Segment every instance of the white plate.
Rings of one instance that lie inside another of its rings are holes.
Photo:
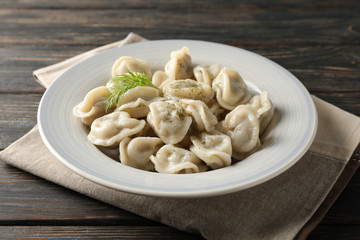
[[[72,67],[59,77],[46,91],[40,103],[38,115],[38,122],[41,135],[46,145],[55,156],[64,164],[78,174],[99,184],[123,191],[152,196],[181,197],[199,197],[219,195],[244,189],[259,184],[276,176],[295,164],[306,151],[312,142],[317,128],[317,115],[315,107],[308,92],[296,77],[277,64],[263,57],[248,51],[234,47],[210,42],[187,40],[160,40],[132,44],[109,50],[89,58]],[[80,120],[72,116],[72,108],[81,101],[88,91],[98,86],[105,84],[111,76],[111,67],[115,60],[121,56],[126,55],[147,60],[152,66],[153,70],[162,69],[170,57],[170,52],[179,49],[184,46],[188,47],[194,64],[204,64],[219,63],[224,67],[228,67],[238,71],[253,91],[267,90],[272,101],[276,108],[272,130],[262,139],[265,147],[239,163],[217,170],[201,173],[181,175],[162,174],[144,171],[132,168],[115,161],[106,156],[87,140],[87,135],[84,127]]]

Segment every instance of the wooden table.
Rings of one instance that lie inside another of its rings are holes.
[[[32,128],[36,123],[37,108],[44,89],[31,78],[33,70],[61,61],[90,49],[122,39],[130,32],[135,32],[149,39],[198,39],[234,45],[263,55],[282,65],[298,77],[311,93],[335,105],[356,115],[360,116],[360,1],[313,1],[309,0],[277,1],[258,0],[254,1],[177,1],[113,1],[109,0],[91,1],[1,0],[0,5],[0,149],[4,149]],[[41,179],[0,161],[0,238],[121,238],[196,239],[200,238],[126,212]],[[321,223],[310,235],[308,239],[360,239],[360,172],[359,170]]]

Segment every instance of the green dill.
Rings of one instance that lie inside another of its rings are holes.
[[[177,116],[182,120],[184,120],[185,116],[185,110],[181,107],[182,108],[178,108],[176,114],[177,112]]]
[[[167,111],[162,117],[162,121],[167,122],[171,122],[172,118],[171,114],[171,110],[167,109]]]
[[[158,89],[156,86],[154,86],[149,78],[145,73],[135,72],[128,71],[128,73],[117,75],[107,82],[112,84],[112,85],[109,90],[110,90],[110,93],[107,99],[105,110],[107,112],[114,106],[118,103],[122,96],[129,90],[136,87],[141,86],[147,86],[152,87]]]

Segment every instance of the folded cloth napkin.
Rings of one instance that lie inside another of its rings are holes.
[[[7,163],[43,178],[86,195],[153,220],[158,221],[181,230],[199,234],[208,239],[304,239],[321,219],[352,176],[359,165],[358,155],[352,155],[360,140],[360,118],[348,113],[313,96],[314,101],[318,111],[319,125],[315,140],[305,155],[292,167],[280,175],[264,183],[245,190],[225,195],[213,197],[190,199],[161,198],[137,195],[119,191],[99,185],[80,176],[68,169],[54,157],[43,143],[36,126],[27,134],[12,144],[0,153],[0,158]],[[34,75],[43,86],[48,87],[55,78],[74,64],[85,58],[103,50],[139,41],[145,41],[145,39],[131,32],[124,40],[95,49],[60,63],[34,71]]]

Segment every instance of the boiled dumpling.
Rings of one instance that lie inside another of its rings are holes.
[[[216,169],[228,166],[231,164],[232,148],[231,141],[230,137],[218,131],[215,130],[211,132],[204,132],[197,136],[192,136],[191,140],[193,144],[190,148],[190,151],[194,153],[210,167],[213,169]]]
[[[160,98],[156,98],[149,100],[148,101],[141,98],[139,98],[135,101],[133,101],[123,104],[116,109],[115,111],[121,111],[128,112],[132,118],[141,118],[146,117],[149,111],[149,104],[154,101],[158,101],[162,99]]]
[[[174,81],[173,79],[169,79],[165,72],[161,71],[156,71],[153,76],[152,81],[152,82],[160,91],[160,95],[163,96],[163,87],[169,82]]]
[[[219,104],[225,109],[232,110],[236,107],[241,104],[247,103],[249,101],[250,95],[247,87],[240,75],[235,71],[231,69],[227,68],[223,68],[218,75],[212,82],[212,87],[216,93],[216,98]]]
[[[260,136],[262,135],[271,121],[273,117],[274,113],[274,109],[273,105],[271,101],[268,97],[268,95],[267,91],[263,91],[260,95],[255,96],[250,100],[248,104],[255,108],[259,114],[260,128]]]
[[[221,68],[220,64],[214,64],[212,65],[199,65],[195,67],[193,71],[194,73],[195,79],[200,82],[204,82],[208,84],[210,86],[212,86],[212,82],[214,78],[218,75],[221,69]]]
[[[155,137],[138,137],[131,139],[129,136],[120,142],[119,151],[120,149],[120,160],[122,164],[133,167],[138,169],[147,170],[154,170],[154,164],[150,160],[150,156],[156,154],[157,152],[163,144],[159,138]]]
[[[168,100],[166,101],[158,101],[152,102],[149,106],[150,111],[147,116],[147,120],[150,125],[163,142],[167,144],[175,144],[179,142],[183,139],[187,132],[192,122],[192,118],[186,115],[185,111],[179,103],[175,101]]]
[[[73,115],[79,118],[83,121],[84,125],[85,123],[89,127],[95,119],[104,115],[105,115],[106,100],[109,95],[110,94],[108,89],[104,86],[100,86],[90,91],[85,95],[84,100],[77,105],[73,108]]]
[[[146,60],[134,58],[129,56],[123,56],[116,60],[112,67],[112,77],[126,73],[130,72],[129,71],[133,72],[137,72],[144,73],[151,79],[152,75],[150,65]]]
[[[256,144],[254,148],[251,150],[247,152],[241,152],[233,151],[232,155],[233,161],[234,164],[236,162],[244,159],[256,152],[260,150],[261,148],[261,143],[260,139],[259,139]]]
[[[164,82],[169,79],[165,72],[163,71],[157,71],[153,74],[152,79],[152,81],[153,85],[159,88],[162,84]]]
[[[174,174],[179,173],[196,173],[204,171],[207,169],[206,165],[193,153],[185,149],[176,147],[170,144],[167,144],[160,148],[161,149],[154,155],[150,156],[150,160],[155,164],[155,170],[161,173],[170,173]]]
[[[159,95],[160,91],[157,89],[152,87],[144,86],[138,86],[134,88],[132,88],[130,89],[123,94],[119,100],[117,104],[117,106],[120,106],[127,103],[137,101],[138,99],[142,99],[146,101],[149,101],[159,97]]]
[[[193,69],[191,61],[191,58],[189,54],[189,50],[187,47],[183,47],[182,49],[171,52],[170,56],[170,60],[166,63],[165,68],[165,72],[167,76],[171,79],[175,80],[182,79],[192,78],[193,74]]]
[[[203,102],[198,100],[187,99],[183,99],[180,101],[182,106],[185,110],[185,112],[193,118],[193,122],[195,125],[197,130],[200,131],[211,131],[215,129],[215,125],[219,122],[218,121],[216,117],[209,109],[207,105]]]
[[[141,98],[139,98],[135,101],[132,101],[121,105],[114,111],[121,111],[128,112],[131,117],[134,118],[141,118],[147,116],[147,115],[149,111],[148,105],[152,102],[148,101],[147,101]]]
[[[232,146],[233,153],[237,153],[240,154],[249,152],[259,145],[259,125],[258,114],[255,108],[251,106],[247,105],[240,105],[226,115],[225,119],[217,125],[217,129],[227,135],[231,138]]]
[[[120,143],[120,141],[127,137],[135,134],[139,132],[144,128],[145,124],[145,120],[138,120],[130,117],[130,115],[126,112],[119,111],[108,114],[96,119],[91,125],[90,131],[88,135],[88,140],[94,144],[103,146],[110,147],[114,146]]]
[[[180,80],[168,81],[163,87],[163,93],[164,97],[177,99],[182,98],[200,100],[206,103],[210,101],[214,96],[214,92],[210,86],[208,84],[190,79],[185,79],[187,80]]]

